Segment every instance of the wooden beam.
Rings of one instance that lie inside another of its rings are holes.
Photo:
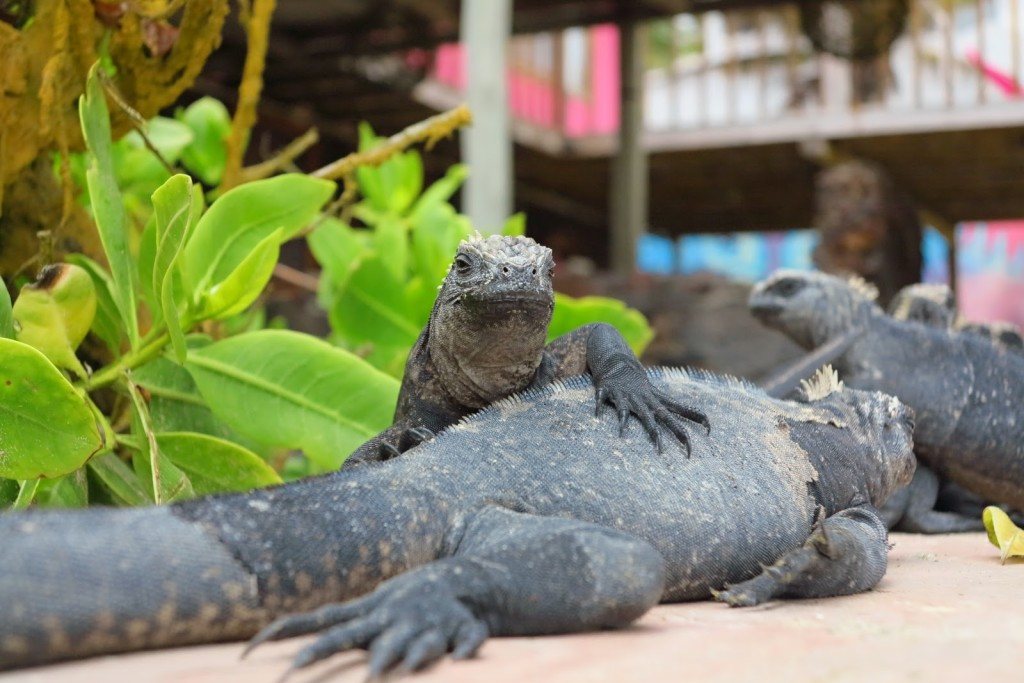
[[[488,2],[462,2],[461,39],[466,51],[467,87],[466,98],[473,115],[474,124],[460,135],[462,158],[469,166],[470,174],[463,191],[463,209],[477,229],[485,233],[499,231],[512,209],[512,149],[506,83],[506,49],[511,32],[512,0],[492,0]]]
[[[644,55],[641,25],[633,20],[620,23],[620,125],[618,137],[618,148],[612,160],[610,196],[611,229],[611,264],[614,271],[621,274],[630,274],[635,270],[637,241],[647,228],[648,174],[647,156],[642,144]]]

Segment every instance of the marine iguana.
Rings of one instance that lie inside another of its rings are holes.
[[[888,309],[891,316],[900,320],[910,320],[934,327],[978,335],[1004,348],[1024,354],[1024,339],[1019,328],[1009,322],[996,322],[986,323],[962,320],[958,314],[954,294],[948,286],[942,284],[920,283],[905,287],[895,296]]]
[[[688,448],[689,438],[686,425],[680,417],[710,429],[706,416],[659,394],[647,379],[641,365],[617,329],[606,323],[589,324],[544,345],[554,306],[552,283],[553,260],[551,250],[526,237],[491,236],[486,238],[476,235],[462,242],[438,294],[428,322],[408,356],[393,425],[357,449],[346,461],[346,466],[394,457],[476,410],[528,388],[538,388],[553,381],[589,372],[594,379],[598,409],[607,401],[615,407],[623,430],[630,415],[637,417],[660,451],[663,445],[659,425],[665,427]]]
[[[636,429],[619,438],[613,418],[593,414],[593,384],[586,375],[499,401],[397,458],[252,493],[216,496],[157,508],[22,512],[0,515],[0,669],[106,653],[246,638],[280,615],[319,607],[318,611],[273,622],[251,644],[322,630],[324,635],[299,653],[292,668],[300,668],[344,649],[368,647],[371,676],[396,665],[413,670],[445,655],[471,656],[489,636],[561,633],[627,625],[658,602],[716,598],[731,605],[752,605],[777,597],[822,597],[867,591],[886,571],[886,531],[873,508],[910,479],[914,466],[911,411],[893,397],[844,389],[830,372],[818,376],[801,402],[774,400],[745,382],[658,368],[648,376],[667,397],[698,406],[716,422],[712,434],[696,434],[699,456],[689,458],[683,445],[670,441],[661,457],[642,457],[651,445]]]
[[[816,348],[855,329],[861,330],[842,355],[834,361],[845,382],[854,388],[884,391],[895,395],[915,410],[917,417],[915,440],[921,461],[939,475],[988,500],[1020,509],[1024,506],[1024,358],[974,335],[931,327],[916,322],[896,320],[884,313],[862,282],[811,272],[781,271],[754,287],[750,299],[751,311],[767,325],[781,331],[806,348]]]

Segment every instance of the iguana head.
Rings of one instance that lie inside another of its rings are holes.
[[[835,424],[845,426],[855,439],[855,445],[841,448],[833,453],[824,453],[822,469],[831,477],[844,480],[850,489],[864,487],[864,492],[875,506],[882,505],[897,489],[909,484],[917,464],[913,451],[914,414],[912,409],[889,394],[850,389],[840,381],[837,373],[829,365],[818,371],[811,379],[803,381],[800,400],[826,411]],[[844,489],[833,482],[833,487],[840,492]]]
[[[552,281],[553,260],[551,250],[526,237],[476,236],[462,242],[438,294],[429,324],[431,356],[442,383],[463,405],[480,407],[527,386],[541,362],[554,304]]]
[[[941,284],[918,283],[904,287],[895,296],[889,304],[889,314],[895,319],[918,322],[928,326],[944,329],[949,329],[954,323],[956,316],[956,302],[952,291],[948,286]]]
[[[526,237],[488,236],[474,235],[461,243],[440,291],[439,303],[448,304],[474,314],[501,316],[511,311],[526,309],[543,314],[546,326],[553,308],[552,272],[554,264],[551,250]]]
[[[809,349],[817,347],[856,327],[868,324],[871,318],[883,313],[875,302],[877,290],[860,278],[845,279],[819,272],[780,270],[754,287],[749,298],[749,306],[752,313],[766,325],[784,332],[799,344]]]

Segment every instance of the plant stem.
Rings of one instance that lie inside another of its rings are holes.
[[[35,496],[39,483],[40,479],[22,480],[20,490],[16,499],[12,505],[12,509],[25,509],[30,505]]]
[[[423,142],[428,150],[438,141],[461,127],[471,123],[472,117],[469,108],[464,104],[457,107],[414,124],[387,139],[381,144],[371,149],[350,154],[309,174],[314,177],[330,179],[343,178],[354,173],[358,166],[378,166],[396,154],[419,142]]]
[[[79,388],[83,389],[88,392],[104,387],[118,380],[125,371],[133,369],[159,356],[170,340],[168,332],[162,332],[147,344],[140,345],[138,350],[130,352],[114,363],[103,368],[89,378],[78,384]]]

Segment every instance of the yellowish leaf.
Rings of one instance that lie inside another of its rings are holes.
[[[1011,557],[1024,557],[1024,531],[1015,525],[1008,515],[1001,508],[994,506],[989,506],[984,509],[983,516],[983,521],[987,531],[989,540],[1000,549],[1002,562]]]

